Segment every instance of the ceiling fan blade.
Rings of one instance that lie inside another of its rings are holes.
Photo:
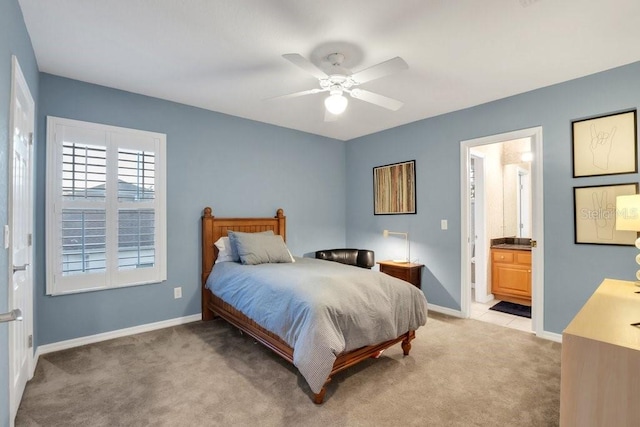
[[[306,71],[315,77],[319,79],[325,79],[329,77],[325,72],[321,70],[308,60],[302,56],[296,53],[288,53],[281,56]]]
[[[313,89],[282,95],[276,96],[274,97],[266,98],[266,100],[277,99],[286,99],[293,98],[306,95],[313,94],[326,91],[326,89],[315,88]]]
[[[370,67],[351,75],[351,78],[358,84],[360,84],[392,74],[408,68],[408,64],[400,57],[396,57],[391,59]]]
[[[403,102],[395,99],[391,98],[372,92],[357,88],[359,89],[353,89],[350,93],[352,97],[386,108],[390,110],[395,111],[403,106]]]

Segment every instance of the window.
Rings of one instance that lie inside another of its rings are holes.
[[[166,135],[162,134],[52,117],[47,117],[47,176],[46,225],[47,247],[47,294],[55,295],[166,281],[166,205],[165,198],[166,176],[165,157]]]

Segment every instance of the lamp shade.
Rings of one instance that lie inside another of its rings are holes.
[[[615,225],[617,230],[640,231],[640,195],[625,195],[616,197],[616,223]],[[640,286],[640,270],[637,270],[636,275],[637,280],[636,285]],[[636,248],[640,249],[640,237],[638,237],[635,242]],[[640,264],[640,254],[638,254],[635,259],[637,264]]]
[[[399,235],[404,237],[406,245],[406,251],[405,255],[406,255],[404,259],[395,259],[392,261],[399,263],[409,263],[410,261],[410,249],[408,237],[408,233],[406,232],[394,232],[387,229],[383,230],[383,237],[387,238],[390,235]]]
[[[327,97],[324,102],[326,108],[330,113],[338,115],[344,112],[346,108],[348,103],[348,99],[342,95],[342,91],[332,91],[330,96]]]
[[[640,231],[640,195],[624,195],[616,197],[616,230]]]

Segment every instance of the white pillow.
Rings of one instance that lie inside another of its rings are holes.
[[[228,237],[220,237],[214,244],[219,251],[215,263],[222,262],[233,262],[234,260],[231,254],[230,242]]]

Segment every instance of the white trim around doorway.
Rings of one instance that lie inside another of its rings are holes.
[[[533,157],[531,166],[532,214],[532,240],[537,241],[537,247],[532,250],[532,322],[533,332],[540,337],[547,338],[544,329],[544,260],[543,173],[543,147],[542,126],[525,129],[494,135],[462,141],[461,146],[460,166],[461,172],[461,313],[466,318],[470,317],[471,305],[471,281],[470,256],[468,248],[468,244],[470,237],[469,223],[470,219],[469,204],[469,176],[470,148],[524,138],[530,138]]]

